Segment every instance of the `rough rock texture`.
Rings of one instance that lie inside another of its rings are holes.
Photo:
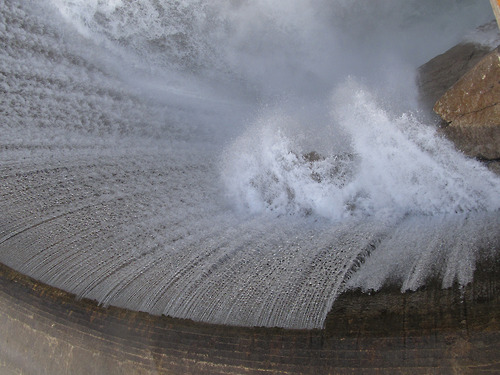
[[[435,57],[419,68],[418,77],[418,84],[420,92],[419,98],[422,108],[431,112],[435,102],[467,72],[479,62],[486,55],[492,51],[490,47],[475,43],[462,43],[455,46],[444,53]]]
[[[443,128],[444,134],[454,141],[458,148],[470,156],[489,161],[500,159],[500,47],[498,47],[482,59],[444,94],[435,104],[434,110],[449,125]]]
[[[490,0],[491,5],[497,21],[499,28],[500,26],[500,2],[497,0]]]
[[[422,110],[430,116],[435,116],[436,123],[440,122],[440,132],[455,143],[456,147],[467,155],[485,162],[490,170],[500,175],[500,47],[494,48],[498,43],[498,31],[492,32],[492,27],[497,30],[496,23],[492,22],[482,26],[476,30],[476,38],[474,42],[463,42],[434,58],[419,68],[417,82],[419,89],[419,98]],[[488,43],[481,44],[482,38]]]

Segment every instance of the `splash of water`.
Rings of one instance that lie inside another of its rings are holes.
[[[475,1],[410,1],[400,4],[390,1],[369,5],[355,1],[181,1],[177,2],[41,0],[0,2],[0,106],[0,261],[35,278],[100,303],[214,323],[310,328],[321,327],[337,295],[350,285],[376,290],[392,276],[405,289],[417,289],[431,274],[441,276],[444,285],[470,282],[479,250],[499,248],[499,180],[478,163],[462,156],[412,113],[414,89],[412,79],[415,67],[454,42],[470,26],[476,26],[491,10]],[[427,38],[441,29],[443,38]]]
[[[222,174],[231,200],[235,201],[241,210],[247,210],[252,213],[267,211],[277,215],[305,215],[314,214],[335,220],[340,220],[346,217],[425,215],[446,214],[482,211],[494,211],[500,209],[499,184],[498,179],[481,166],[457,152],[449,142],[436,135],[435,128],[423,125],[411,114],[393,116],[379,106],[363,86],[350,80],[338,88],[332,99],[332,120],[323,127],[322,136],[328,139],[340,138],[349,146],[330,150],[322,154],[313,149],[305,149],[301,142],[306,136],[297,136],[296,129],[301,126],[293,123],[294,119],[281,114],[275,114],[260,121],[243,135],[228,149],[223,162]]]

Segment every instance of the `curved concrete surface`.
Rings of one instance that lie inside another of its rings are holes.
[[[37,282],[4,266],[0,266],[0,373],[5,374],[297,374],[341,374],[364,373],[413,374],[498,373],[500,369],[500,273],[499,260],[483,264],[476,273],[476,281],[465,289],[454,288],[445,290],[431,287],[412,293],[403,294],[392,288],[371,295],[354,292],[345,293],[336,301],[323,330],[294,330],[263,328],[244,328],[204,324],[115,308],[103,308],[88,300],[75,300],[73,295]]]
[[[37,280],[102,304],[213,324],[321,330],[333,303],[347,284],[374,290],[397,277],[404,290],[417,290],[429,275],[440,274],[445,287],[470,282],[478,250],[500,245],[500,179],[477,162],[464,157],[411,114],[397,88],[394,99],[377,94],[413,81],[410,55],[401,74],[382,75],[365,87],[364,73],[389,72],[396,68],[385,62],[389,52],[376,46],[392,34],[405,43],[418,30],[428,29],[434,22],[442,28],[444,19],[415,18],[412,33],[404,34],[407,14],[419,14],[419,1],[390,8],[394,18],[367,43],[364,23],[344,22],[357,18],[359,3],[346,7],[354,12],[348,17],[338,10],[337,2],[314,1],[309,20],[298,17],[301,27],[273,38],[274,25],[300,14],[291,2],[277,2],[279,11],[252,32],[237,19],[251,20],[266,11],[265,2],[226,8],[225,2],[175,1],[104,1],[18,0],[0,2],[0,262]],[[345,39],[354,56],[322,37],[363,31],[363,42],[352,35]],[[472,24],[466,3],[453,11],[465,15],[451,22],[461,30]],[[357,78],[352,69],[333,69],[351,61],[368,65]],[[387,15],[373,4],[360,13],[374,20],[371,10],[386,20]],[[381,64],[362,59],[369,43]],[[434,2],[432,15],[447,7]],[[422,49],[429,43],[419,34]],[[275,56],[283,56],[287,62],[277,63]],[[297,51],[299,39],[306,49]],[[218,29],[227,21],[228,30]]]

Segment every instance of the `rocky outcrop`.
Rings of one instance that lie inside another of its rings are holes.
[[[434,110],[447,124],[441,129],[444,134],[454,141],[458,148],[468,155],[486,161],[495,161],[500,160],[500,46],[483,58],[444,94],[435,104]]]
[[[468,42],[470,43],[460,43],[442,54],[437,56],[419,68],[418,75],[419,97],[420,103],[422,107],[430,113],[436,101],[466,73],[480,61],[485,56],[491,52],[491,48],[477,43]]]
[[[426,63],[419,68],[417,78],[420,105],[424,113],[433,118],[439,126],[439,131],[454,143],[459,150],[471,157],[481,160],[487,164],[490,169],[500,174],[500,45],[500,34],[496,22],[492,21],[478,28],[468,36],[468,42],[464,41]]]

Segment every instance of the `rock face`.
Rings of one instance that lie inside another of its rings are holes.
[[[493,21],[476,29],[469,42],[463,42],[434,58],[419,68],[417,82],[419,89],[419,97],[421,108],[430,116],[435,116],[436,123],[440,122],[440,132],[449,139],[454,142],[457,148],[469,156],[483,161],[493,171],[500,175],[500,46],[493,48],[500,43],[500,36],[496,22]]]
[[[485,56],[491,52],[491,48],[480,44],[479,43],[461,43],[453,47],[444,53],[435,57],[419,68],[418,77],[418,83],[420,94],[420,103],[423,108],[431,112],[434,105],[437,100],[465,74],[481,60]]]
[[[500,47],[497,47],[494,51],[485,56],[469,71],[452,86],[435,104],[434,110],[447,124],[442,130],[463,152],[470,156],[489,161],[500,160]]]

